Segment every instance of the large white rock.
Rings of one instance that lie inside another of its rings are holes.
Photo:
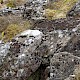
[[[19,42],[20,42],[26,45],[32,45],[30,46],[34,45],[32,46],[37,45],[39,45],[41,42],[43,35],[43,33],[41,31],[37,30],[26,30],[24,31],[20,34],[13,38],[16,40]]]
[[[27,30],[23,32],[19,35],[24,36],[28,36],[26,37],[34,36],[34,37],[39,39],[40,38],[42,37],[43,33],[38,30]]]

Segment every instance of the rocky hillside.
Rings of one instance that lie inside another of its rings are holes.
[[[9,2],[2,0],[1,1],[1,5],[5,5],[10,3],[11,4],[6,7],[8,8],[1,8],[0,13],[0,80],[80,80],[80,1],[74,0],[28,0],[26,2],[23,0],[23,4],[19,2],[18,4],[15,2],[16,6],[14,8],[12,5],[11,0]],[[13,0],[15,1],[19,1],[17,0]]]

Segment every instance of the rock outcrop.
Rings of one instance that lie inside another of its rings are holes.
[[[26,30],[19,34],[15,36],[12,40],[5,43],[1,40],[0,43],[0,80],[38,80],[80,80],[80,71],[78,73],[78,70],[80,70],[80,19],[79,17],[77,19],[73,13],[75,13],[77,14],[78,11],[78,16],[80,11],[79,12],[79,7],[77,7],[75,8],[74,8],[73,12],[70,11],[67,16],[69,17],[65,18],[64,18],[52,20],[41,20],[33,21],[34,23],[32,30]],[[28,3],[28,4],[23,5],[25,6],[23,10],[24,10],[25,15],[22,15],[25,17],[27,13],[26,12],[26,6],[29,6],[29,9],[32,13],[32,9],[31,9],[35,4],[33,1],[32,5],[33,4],[31,7],[31,2],[34,0],[30,0]],[[37,6],[43,1],[41,0],[37,0],[36,2],[36,4]],[[31,16],[30,11],[27,16],[27,18]],[[43,4],[42,2],[40,9],[42,8]],[[36,8],[35,10],[37,10],[37,8],[35,5]],[[40,2],[37,3],[37,1],[38,1]],[[79,4],[75,5],[78,6]],[[77,8],[77,11],[76,9]]]
[[[70,75],[74,75],[73,74],[74,69],[75,71],[76,65],[80,65],[80,58],[79,58],[75,56],[71,55],[71,53],[65,52],[59,52],[61,53],[57,53],[51,58],[50,63],[51,67],[50,68],[50,80],[63,80],[70,76]]]
[[[19,34],[10,41],[11,42],[3,43],[1,40],[0,45],[0,75],[1,80],[25,80],[29,78],[34,72],[40,68],[41,70],[41,80],[48,80],[46,79],[53,80],[62,80],[66,79],[72,75],[73,75],[75,68],[80,65],[80,44],[80,28],[79,24],[74,28],[69,28],[68,30],[66,27],[64,31],[64,29],[50,30],[48,31],[47,29],[47,32],[45,31],[42,32],[38,30],[27,30]],[[45,67],[40,67],[43,66]]]
[[[68,17],[80,18],[80,1],[78,1],[67,14],[67,18]]]
[[[42,57],[44,53],[38,54],[37,50],[39,45],[41,44],[42,36],[43,36],[42,32],[41,32],[37,30],[28,30],[22,33],[16,37],[10,42],[5,44],[3,43],[0,44],[0,51],[1,49],[0,54],[0,72],[1,80],[19,80],[17,79],[22,80],[26,80],[31,74],[37,70],[41,63],[41,57]],[[37,31],[37,35],[36,33]]]

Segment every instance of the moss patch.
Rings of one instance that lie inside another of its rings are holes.
[[[7,4],[6,3],[7,7],[12,7],[12,8],[16,7],[15,0],[9,0]]]
[[[8,28],[2,32],[2,39],[6,42],[10,40],[18,34],[23,31],[30,28],[31,26],[30,22],[29,21],[25,21],[22,25],[18,24],[10,24],[6,27]]]

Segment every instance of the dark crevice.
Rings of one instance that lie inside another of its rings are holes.
[[[49,77],[49,73],[47,69],[46,69],[48,65],[41,64],[39,68],[27,79],[30,80],[46,80],[47,77]]]

